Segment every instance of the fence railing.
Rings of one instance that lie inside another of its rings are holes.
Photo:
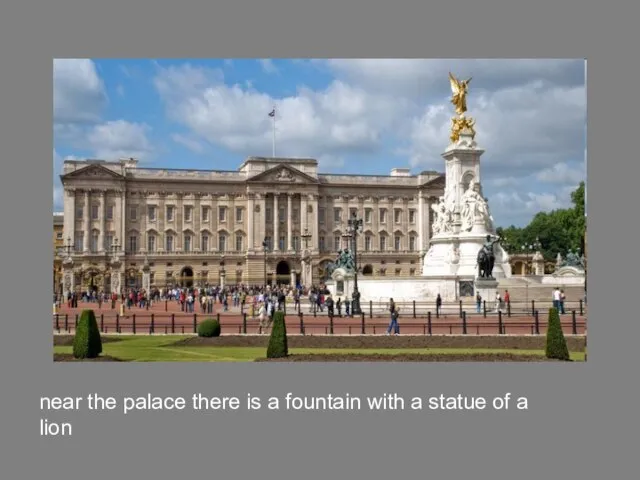
[[[429,311],[424,317],[399,318],[399,327],[402,332],[415,335],[431,335],[462,334],[491,335],[500,334],[541,335],[546,334],[547,321],[541,315],[539,310],[535,310],[533,316],[510,321],[508,316],[499,311],[494,314],[468,314],[464,309],[459,317],[443,315]],[[114,316],[101,313],[96,316],[101,333],[130,334],[196,334],[201,321],[214,317],[220,322],[223,334],[253,334],[268,333],[269,326],[263,331],[258,318],[250,318],[247,313],[243,313],[240,318],[221,315],[202,314],[194,313],[189,315],[133,313],[122,317],[118,314]],[[383,317],[367,318],[364,312],[358,317],[350,317],[306,315],[301,311],[284,316],[288,332],[294,334],[356,335],[381,334],[389,332],[389,321]],[[53,330],[58,333],[73,333],[78,323],[79,314],[54,314],[53,319]],[[575,335],[586,333],[586,319],[579,319],[575,309],[568,314],[569,319],[560,321],[565,333]]]

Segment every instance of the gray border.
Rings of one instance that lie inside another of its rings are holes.
[[[305,8],[293,1],[253,5],[200,2],[199,9],[179,3],[109,2],[90,7],[79,1],[48,1],[32,11],[28,2],[3,8],[0,32],[3,65],[0,92],[0,143],[3,157],[0,196],[5,229],[0,293],[2,297],[0,477],[12,479],[83,479],[268,478],[293,479],[338,478],[537,479],[632,478],[637,470],[637,415],[627,416],[634,402],[633,362],[639,322],[631,308],[637,293],[635,225],[637,198],[624,202],[623,193],[636,191],[637,153],[625,147],[638,136],[635,118],[636,40],[638,9],[578,2],[534,2],[520,8],[507,1],[466,6],[454,1],[446,8],[418,1],[412,8],[397,4],[344,3],[332,10],[326,0]],[[130,364],[122,365],[52,365],[50,359],[51,169],[51,58],[58,56],[93,56],[126,55],[146,57],[204,56],[229,57],[377,56],[384,57],[589,56],[589,245],[590,329],[589,362],[582,365],[261,365]],[[487,396],[508,391],[530,397],[530,412],[433,414],[408,412],[341,414],[253,413],[199,416],[146,414],[128,418],[117,415],[51,414],[52,419],[74,418],[75,435],[68,439],[43,439],[37,436],[39,395],[79,395],[91,392],[177,395],[198,390],[213,394],[277,394],[292,390],[299,394],[352,392],[358,394],[398,391],[408,395],[463,392]]]

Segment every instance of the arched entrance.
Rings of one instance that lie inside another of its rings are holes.
[[[291,283],[291,271],[290,266],[288,262],[283,260],[277,264],[276,269],[276,282],[279,286],[283,284],[287,285]]]
[[[362,275],[365,276],[369,276],[373,274],[373,269],[372,265],[368,264],[364,266],[362,270]]]
[[[189,288],[193,287],[193,283],[194,277],[193,270],[190,266],[186,266],[181,270],[180,277],[180,286],[184,288]]]

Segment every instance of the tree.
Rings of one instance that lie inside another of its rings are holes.
[[[546,340],[545,355],[547,358],[565,361],[569,361],[570,357],[567,344],[562,329],[559,314],[557,308],[549,308],[549,314]]]
[[[284,312],[280,311],[274,313],[274,319],[273,326],[267,350],[267,358],[280,358],[288,356],[288,346]]]
[[[581,182],[577,189],[571,193],[573,208],[559,209],[549,212],[541,212],[535,215],[529,224],[523,228],[512,226],[506,228],[498,227],[497,234],[501,236],[509,247],[509,253],[516,253],[521,252],[521,246],[535,244],[538,239],[541,245],[541,252],[546,260],[554,260],[558,253],[564,256],[570,250],[574,251],[582,247],[586,223],[584,214],[585,210],[584,199],[585,183]]]
[[[76,328],[73,345],[73,356],[78,359],[91,358],[97,358],[102,351],[102,345],[101,338],[95,315],[93,310],[84,310],[81,315]]]

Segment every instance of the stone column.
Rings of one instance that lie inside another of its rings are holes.
[[[279,251],[279,213],[278,198],[279,194],[274,192],[273,197],[273,207],[272,211],[273,215],[273,251]]]
[[[260,193],[262,194],[257,194],[257,198],[260,209],[259,221],[257,226],[259,234],[257,243],[261,249],[262,242],[266,236],[266,194]]]
[[[318,200],[318,195],[313,194],[308,197],[310,201],[313,209],[311,231],[312,235],[311,242],[311,251],[319,251],[318,223],[319,219],[318,212],[319,201]]]
[[[292,211],[292,199],[294,194],[289,192],[287,195],[287,243],[285,249],[290,251],[294,250],[292,242],[293,242],[292,231],[293,218]]]
[[[306,229],[308,229],[308,196],[304,195],[301,195],[300,202],[300,230],[303,235]],[[304,244],[300,246],[304,249]]]
[[[126,194],[127,196],[126,185],[121,192],[121,226],[120,245],[122,246],[121,250],[124,251],[126,250],[126,240],[127,242],[126,236],[127,232],[126,231],[126,220],[127,216],[126,205]]]
[[[425,243],[424,242],[424,198],[422,190],[419,190],[418,195],[418,246],[417,248],[419,252],[423,252]]]
[[[202,248],[201,243],[201,221],[202,217],[201,204],[201,196],[198,192],[195,196],[193,211],[192,216],[193,214],[193,231],[192,248],[194,252],[200,252]]]
[[[175,215],[176,217],[176,223],[177,229],[176,236],[174,244],[174,250],[181,253],[183,246],[184,217],[184,205],[183,198],[182,194],[178,194],[177,198]]]
[[[83,252],[88,253],[89,252],[90,240],[91,221],[90,194],[90,190],[85,190],[84,195],[84,225],[83,248]]]
[[[98,250],[103,253],[105,250],[104,242],[106,225],[106,191],[102,190],[100,193],[100,220],[101,224],[98,242]]]
[[[64,189],[64,216],[63,220],[64,224],[63,233],[65,246],[67,243],[67,239],[71,239],[72,242],[75,242],[75,224],[76,206],[75,189]]]
[[[156,252],[163,252],[165,245],[165,236],[164,232],[165,228],[165,223],[166,209],[165,200],[166,196],[162,191],[158,196],[159,199],[158,204],[157,222],[158,228],[158,235],[156,239]]]
[[[247,210],[246,214],[247,230],[248,239],[247,240],[247,249],[250,253],[254,250],[255,246],[254,230],[255,202],[255,195],[252,193],[247,193]]]

